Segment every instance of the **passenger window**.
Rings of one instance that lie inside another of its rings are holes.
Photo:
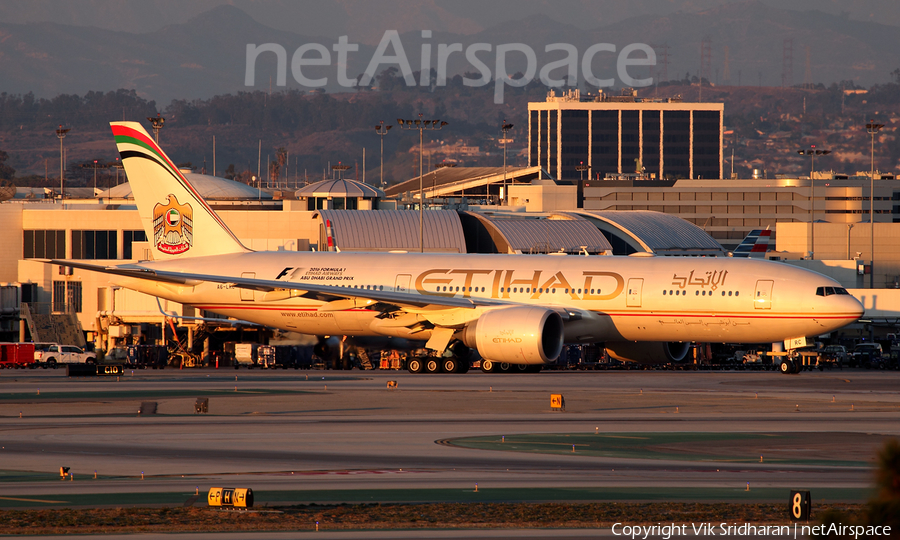
[[[696,292],[695,290],[695,295],[698,296],[699,296],[700,292],[698,289]]]
[[[735,291],[734,295],[737,296],[739,296],[739,291]]]

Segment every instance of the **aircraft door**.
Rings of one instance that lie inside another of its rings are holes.
[[[411,278],[411,275],[407,274],[401,274],[396,276],[395,287],[395,292],[400,292],[405,293],[409,292],[409,286]]]
[[[758,280],[756,286],[754,298],[754,307],[757,309],[771,309],[771,298],[774,280]]]
[[[241,301],[254,301],[254,290],[250,289],[241,288],[240,291]],[[245,272],[241,274],[241,278],[255,279],[255,272]]]
[[[641,307],[642,286],[643,282],[643,278],[632,278],[628,280],[626,300],[626,307]]]

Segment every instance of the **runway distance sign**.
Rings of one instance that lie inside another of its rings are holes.
[[[811,500],[809,491],[791,491],[789,503],[789,516],[792,521],[808,521],[811,516]]]

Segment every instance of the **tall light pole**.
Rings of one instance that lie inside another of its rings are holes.
[[[508,200],[507,188],[506,184],[507,178],[507,143],[511,141],[507,137],[509,129],[510,130],[515,126],[509,122],[508,124],[504,118],[501,128],[503,135],[503,139],[500,141],[503,143],[504,153],[504,166],[503,189],[503,194],[501,202],[501,205],[505,205],[506,200]]]
[[[385,125],[384,121],[380,121],[380,123],[375,126],[376,133],[380,136],[380,140],[381,142],[380,147],[381,151],[380,152],[381,157],[380,174],[381,178],[380,182],[381,184],[380,188],[384,191],[385,187],[383,172],[383,145],[384,137],[393,126],[391,125]]]
[[[339,180],[343,180],[343,172],[350,169],[352,167],[348,165],[343,165],[340,161],[338,165],[334,165],[331,167],[333,171],[337,171]]]
[[[874,140],[875,134],[883,128],[884,124],[875,123],[873,118],[866,125],[867,133],[869,133],[871,138],[871,162],[870,185],[870,224],[871,228],[870,243],[871,256],[870,267],[870,288],[874,289],[874,225],[874,170]]]
[[[810,201],[811,245],[810,252],[813,260],[815,257],[814,233],[815,231],[814,198],[814,159],[816,155],[827,155],[832,152],[829,150],[816,149],[816,145],[811,145],[810,149],[804,150],[797,150],[797,153],[801,155],[809,155],[811,159],[810,186]]]
[[[584,165],[582,160],[577,167],[575,167],[576,171],[579,171],[581,175],[580,179],[583,183],[584,176],[584,172],[590,169],[589,165]]]
[[[123,167],[122,165],[119,157],[115,158],[115,162],[111,164],[116,170],[116,186],[120,185],[119,184],[119,172]]]
[[[63,140],[66,136],[66,134],[71,130],[68,128],[63,128],[61,124],[55,132],[60,141],[60,199],[63,200],[64,198],[64,168],[63,145]]]
[[[151,126],[155,133],[155,140],[158,146],[159,142],[159,131],[164,127],[165,119],[158,112],[157,117],[147,117],[147,119],[151,124]]]
[[[419,226],[420,253],[424,253],[424,200],[423,177],[423,134],[424,130],[439,130],[448,125],[448,122],[437,120],[422,120],[423,114],[419,113],[419,118],[414,120],[397,119],[398,124],[401,128],[410,130],[417,129],[420,134],[419,173]]]

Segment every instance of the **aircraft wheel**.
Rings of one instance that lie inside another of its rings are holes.
[[[428,373],[439,373],[441,368],[441,362],[434,358],[430,358],[425,361],[425,371]]]
[[[459,373],[463,374],[468,372],[470,368],[469,363],[467,360],[461,359],[456,361],[458,364],[457,369],[457,373]]]
[[[515,372],[522,373],[529,373],[530,371],[530,367],[532,366],[525,364],[517,364],[512,368]]]
[[[779,371],[783,374],[790,374],[794,372],[794,367],[792,361],[788,359],[783,359],[779,366]]]
[[[505,362],[501,362],[498,366],[499,371],[502,372],[506,373],[510,371],[512,367],[509,363]]]
[[[442,364],[442,368],[443,372],[448,373],[454,373],[458,372],[459,368],[459,362],[454,358],[448,358],[443,360]]]
[[[493,373],[497,367],[495,363],[491,360],[483,359],[481,363],[481,368],[483,372],[488,373]]]
[[[418,358],[410,358],[407,364],[407,370],[411,373],[415,374],[422,373],[424,366],[422,361]]]

